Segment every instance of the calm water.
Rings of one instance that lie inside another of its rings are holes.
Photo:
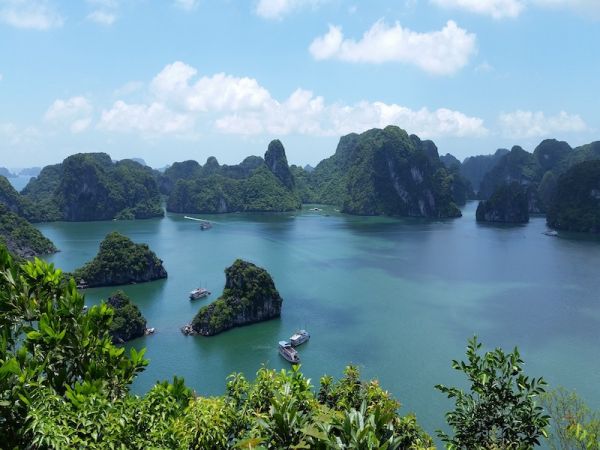
[[[529,375],[544,376],[550,383],[577,390],[596,409],[600,404],[600,241],[580,238],[554,238],[543,235],[545,220],[537,217],[524,227],[477,226],[474,219],[475,203],[468,204],[461,219],[436,222],[343,216],[328,208],[320,214],[306,210],[293,214],[212,216],[216,223],[211,231],[200,231],[198,224],[177,215],[150,221],[42,224],[39,228],[63,250],[49,259],[63,269],[72,270],[95,256],[100,241],[109,231],[118,230],[138,242],[146,242],[163,259],[169,280],[124,287],[158,333],[132,342],[135,347],[146,347],[151,366],[135,381],[135,391],[144,392],[157,380],[181,376],[202,395],[223,393],[226,375],[239,370],[251,377],[262,364],[277,368],[289,367],[278,355],[275,344],[302,326],[312,333],[311,341],[300,348],[304,372],[317,384],[319,376],[326,373],[338,376],[349,362],[360,366],[364,377],[375,377],[402,402],[404,412],[413,411],[430,433],[442,426],[449,403],[432,387],[437,383],[452,384],[462,381],[450,368],[451,359],[463,357],[467,338],[476,333],[487,347],[521,348]],[[212,338],[183,336],[178,329],[193,318],[199,307],[217,298],[224,285],[224,268],[240,256],[268,269],[284,299],[281,319],[236,329]],[[188,301],[187,292],[201,284],[214,292],[208,300]],[[108,296],[114,289],[89,289],[85,295],[90,305]]]

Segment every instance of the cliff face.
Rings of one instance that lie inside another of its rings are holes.
[[[555,196],[547,215],[548,226],[561,230],[594,233],[600,233],[600,160],[583,162],[575,165],[558,178]]]
[[[100,246],[99,253],[94,259],[75,271],[74,276],[78,282],[84,282],[89,287],[121,285],[135,283],[147,282],[167,277],[167,273],[162,264],[161,260],[149,248],[146,244],[135,244],[128,238],[114,231],[105,237]]]
[[[429,217],[436,218],[461,216],[460,212],[452,198],[452,176],[443,166],[439,160],[437,149],[431,141],[422,141],[416,136],[410,136],[403,130],[394,126],[389,126],[384,129],[373,129],[359,135],[353,134],[343,137],[340,141],[335,155],[319,164],[312,175],[317,178],[316,185],[321,197],[327,202],[341,203],[342,211],[352,214],[363,215],[379,215]]]
[[[20,258],[30,258],[56,252],[57,250],[54,244],[48,239],[37,229],[31,225],[28,221],[9,210],[3,203],[0,203],[0,242],[6,246],[10,253]]]
[[[296,191],[293,175],[288,165],[284,149],[280,141],[272,141],[263,159],[255,156],[248,157],[238,165],[221,165],[212,157],[188,179],[179,179],[172,190],[167,202],[167,210],[171,212],[186,213],[268,212],[292,211],[301,207],[300,197]]]
[[[225,270],[226,278],[225,288],[221,297],[211,304],[200,309],[191,325],[195,333],[207,336],[211,336],[232,328],[279,317],[281,313],[282,300],[271,277],[266,270],[248,262],[238,259],[230,267]]]
[[[487,200],[481,201],[478,206],[476,213],[476,218],[478,222],[515,223],[527,223],[529,220],[529,202],[526,189],[518,183],[514,182],[510,184],[502,186]]]
[[[78,221],[109,220],[115,218],[140,218],[159,217],[163,214],[158,186],[153,170],[131,160],[125,160],[113,163],[109,155],[102,153],[74,154],[64,160],[61,164],[44,168],[38,177],[31,180],[23,191],[23,196],[35,206],[31,221],[50,221],[55,220]]]
[[[278,139],[271,141],[265,154],[265,162],[270,171],[290,190],[294,190],[294,179],[289,167],[284,148],[282,144]]]

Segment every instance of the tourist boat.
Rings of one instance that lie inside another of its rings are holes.
[[[189,295],[190,300],[196,300],[194,299],[204,298],[210,295],[211,293],[207,289],[203,288],[197,288],[193,290],[192,290]]]
[[[292,346],[296,347],[304,343],[310,339],[310,334],[305,330],[299,330],[291,336],[289,341]]]
[[[200,228],[202,231],[211,229],[212,228],[212,224],[209,222],[203,222],[200,224]]]
[[[293,364],[300,364],[300,358],[298,353],[292,346],[289,341],[279,341],[279,352],[282,357],[288,361]]]

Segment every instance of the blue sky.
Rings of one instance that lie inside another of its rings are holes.
[[[436,142],[441,153],[451,152],[460,158],[518,144],[531,151],[543,138],[554,137],[579,145],[597,139],[600,125],[600,0],[247,0],[0,0],[0,166],[19,167],[54,163],[75,152],[105,151],[115,158],[141,157],[154,167],[185,159],[204,161],[213,154],[223,163],[236,163],[249,154],[263,154],[270,139],[281,138],[291,163],[314,164],[333,153],[340,135],[393,124]]]

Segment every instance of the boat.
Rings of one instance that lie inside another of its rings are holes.
[[[197,288],[193,290],[192,290],[189,295],[190,300],[194,300],[196,299],[208,297],[211,293],[211,292],[204,288]]]
[[[543,234],[547,236],[556,237],[558,236],[558,232],[555,230],[548,230],[543,232]]]
[[[294,347],[296,347],[306,342],[310,339],[310,334],[305,330],[299,330],[291,336],[289,340],[290,344]]]
[[[212,224],[209,222],[203,222],[200,224],[200,228],[202,231],[211,229],[212,228]]]
[[[293,364],[300,364],[300,358],[298,353],[292,346],[289,341],[279,341],[279,352],[281,356],[289,362]]]

